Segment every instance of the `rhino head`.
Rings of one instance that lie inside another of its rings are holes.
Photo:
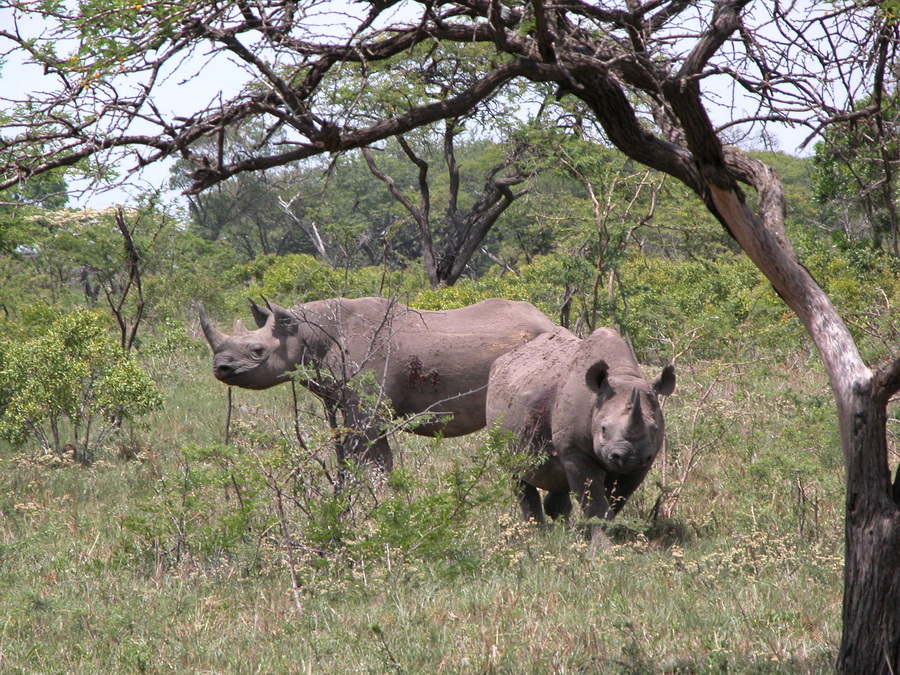
[[[620,474],[631,475],[646,472],[653,462],[662,445],[664,434],[664,424],[658,397],[671,394],[675,387],[675,374],[673,365],[666,366],[658,377],[651,382],[635,377],[611,377],[607,363],[600,359],[586,373],[586,384],[597,396],[592,411],[591,432],[595,457],[609,470]]]
[[[239,321],[235,324],[234,334],[230,336],[216,329],[208,319],[201,304],[199,312],[201,326],[213,352],[213,373],[217,379],[227,384],[250,389],[265,389],[289,380],[289,374],[299,363],[298,355],[302,353],[299,318],[291,312],[267,301],[267,311],[250,302],[258,329],[250,331]]]

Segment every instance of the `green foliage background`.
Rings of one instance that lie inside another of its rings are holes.
[[[384,672],[815,673],[830,669],[839,637],[843,495],[840,445],[828,383],[800,325],[755,268],[684,190],[584,141],[544,140],[548,151],[531,193],[514,205],[483,244],[496,260],[479,255],[466,278],[452,287],[430,290],[409,227],[353,157],[324,175],[320,166],[294,167],[303,184],[298,222],[316,222],[330,253],[326,261],[309,246],[249,257],[246,244],[211,232],[189,212],[149,203],[127,213],[143,263],[144,317],[133,356],[114,346],[103,288],[121,292],[123,251],[110,211],[6,206],[0,214],[0,423],[8,440],[0,443],[0,667],[11,672]],[[496,296],[529,301],[581,334],[601,325],[615,326],[629,339],[649,375],[674,359],[679,389],[665,404],[668,443],[647,480],[615,523],[605,544],[587,544],[574,526],[535,527],[519,522],[504,439],[486,431],[461,439],[432,440],[401,434],[392,439],[399,467],[390,477],[350,476],[338,492],[331,431],[316,398],[285,386],[262,392],[234,390],[229,445],[223,442],[227,394],[210,373],[208,350],[195,318],[198,301],[224,326],[249,317],[245,298],[268,298],[283,305],[339,295],[386,295],[423,309],[449,309]],[[830,293],[872,364],[897,351],[898,260],[829,223],[828,208],[814,199],[811,161],[768,155],[786,181],[790,202],[789,232],[804,262]],[[89,467],[42,449],[33,434],[22,433],[23,392],[31,395],[33,420],[58,415],[61,442],[75,441],[85,403],[98,421],[119,417],[122,426],[95,445]],[[480,139],[460,160],[483,166],[500,149]],[[288,176],[255,184],[270,186],[273,204]],[[896,444],[896,410],[892,406],[889,433]],[[287,221],[273,220],[273,237]],[[97,383],[85,400],[84,382]]]

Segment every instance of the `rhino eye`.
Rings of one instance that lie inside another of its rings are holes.
[[[251,357],[258,360],[262,358],[265,354],[265,350],[263,346],[259,345],[254,345],[249,348],[249,353]]]

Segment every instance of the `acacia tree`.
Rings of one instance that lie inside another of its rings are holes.
[[[900,213],[896,204],[897,182],[896,172],[900,163],[900,144],[897,108],[899,91],[894,90],[886,102],[871,106],[874,113],[861,120],[853,118],[830,126],[821,142],[816,144],[814,185],[817,199],[822,203],[832,203],[848,212],[844,219],[848,221],[854,216],[861,222],[863,233],[870,235],[874,247],[887,249],[895,256],[900,256]],[[872,102],[864,101],[859,107],[868,108]],[[849,237],[851,229],[849,222],[844,227]]]
[[[327,253],[313,221],[306,216],[311,204],[319,203],[324,186],[316,166],[285,166],[266,171],[245,173],[204,192],[192,195],[187,199],[192,228],[203,238],[212,241],[226,240],[246,261],[261,255],[317,252],[327,260]],[[263,147],[276,147],[283,139],[266,129],[241,125],[228,129],[226,133],[205,140],[211,152],[222,152],[225,157],[236,158],[258,151]],[[190,163],[180,162],[173,167],[171,185],[177,189],[190,183],[183,173],[191,168]]]
[[[482,191],[467,209],[461,202],[461,172],[456,158],[455,139],[461,130],[461,119],[453,118],[445,121],[442,137],[442,154],[448,178],[445,213],[435,219],[432,214],[432,190],[429,173],[431,167],[427,159],[420,155],[403,135],[397,137],[403,152],[418,170],[415,190],[418,194],[417,204],[412,196],[400,188],[394,178],[380,169],[370,148],[362,148],[367,165],[374,176],[385,183],[392,197],[403,206],[415,222],[418,229],[425,270],[432,288],[453,285],[465,271],[470,261],[497,220],[516,199],[528,192],[528,185],[514,192],[512,188],[526,182],[530,173],[516,165],[529,150],[524,144],[514,142],[506,157],[487,172]],[[436,235],[441,235],[440,240],[436,242]]]
[[[628,0],[615,6],[572,0],[515,3],[485,0],[407,2],[401,15],[392,2],[360,2],[347,7],[318,2],[167,0],[115,10],[96,0],[84,0],[64,6],[52,2],[53,14],[43,17],[61,28],[34,42],[15,27],[0,31],[0,37],[30,54],[59,84],[48,96],[29,99],[17,122],[4,125],[1,189],[49,170],[132,153],[140,164],[178,155],[193,164],[188,192],[194,194],[237,174],[288,164],[308,157],[360,148],[437,121],[456,117],[484,104],[514,82],[553,83],[559,97],[579,98],[609,141],[630,158],[682,181],[737,241],[803,323],[823,359],[834,392],[843,448],[847,492],[844,627],[837,668],[844,673],[887,673],[900,671],[900,479],[892,481],[885,430],[887,402],[900,388],[900,359],[879,370],[866,365],[836,308],[796,256],[784,230],[786,205],[781,182],[768,165],[722,143],[722,134],[773,121],[807,125],[813,135],[838,120],[863,119],[878,112],[887,79],[897,59],[894,3],[865,2],[831,5],[733,0]],[[397,64],[414,50],[452,43],[479,46],[478,74],[460,88],[421,96],[374,119],[352,103],[379,91],[369,79],[373,64]],[[253,81],[232,98],[182,114],[170,114],[154,99],[160,77],[206,46],[246,68]],[[286,143],[273,151],[230,158],[197,142],[253,118],[287,133]],[[756,190],[758,206],[750,209],[740,183]],[[13,3],[19,13],[41,10],[42,4]],[[735,107],[722,116],[716,100],[732,102]],[[860,109],[854,102],[867,96],[874,104]],[[724,96],[709,95],[714,84]],[[60,53],[75,42],[76,52]],[[728,121],[717,127],[714,114]]]
[[[523,86],[510,84],[501,91],[459,115],[443,118],[439,123],[418,128],[415,134],[399,134],[396,138],[402,154],[413,168],[415,176],[408,187],[400,184],[378,161],[372,147],[364,146],[362,152],[371,174],[385,184],[391,197],[401,205],[415,224],[424,268],[432,287],[453,285],[465,271],[490,230],[514,201],[529,191],[527,183],[532,174],[523,161],[532,150],[520,133],[516,113],[522,113],[521,97],[527,93]],[[413,46],[399,58],[364,62],[348,68],[342,78],[343,85],[331,93],[331,106],[355,108],[359,118],[373,123],[400,110],[411,109],[471,87],[478,81],[492,53],[483,45],[460,45],[450,41],[427,41]],[[505,137],[502,144],[507,153],[485,171],[481,185],[476,189],[467,177],[478,170],[462,171],[457,151],[459,141],[467,141],[471,151],[474,142],[488,127]],[[364,102],[360,102],[358,94],[361,87],[368,91]],[[443,164],[443,175],[434,167]]]

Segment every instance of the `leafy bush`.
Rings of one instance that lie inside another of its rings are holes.
[[[225,558],[240,559],[249,565],[253,555],[239,556],[237,552],[243,552],[242,544],[253,541],[250,532],[265,532],[270,525],[265,512],[258,502],[258,495],[264,484],[262,475],[253,456],[240,454],[235,447],[221,445],[209,446],[186,445],[181,451],[175,471],[160,477],[156,484],[153,497],[141,503],[123,523],[124,527],[138,536],[153,566],[161,565],[170,568],[189,561],[200,564],[215,564]],[[228,507],[220,508],[223,493]]]
[[[257,411],[244,411],[250,413],[233,423],[232,444],[184,445],[178,452],[177,469],[158,479],[152,498],[135,507],[123,526],[136,536],[134,548],[151,568],[187,566],[211,570],[224,563],[248,570],[273,551],[278,551],[299,585],[329,587],[339,579],[352,579],[360,567],[380,568],[386,555],[399,564],[423,564],[436,573],[453,577],[493,562],[496,550],[481,551],[470,530],[477,515],[511,501],[509,458],[505,440],[493,436],[474,450],[473,457],[452,460],[443,470],[422,475],[408,467],[399,467],[383,478],[348,466],[338,467],[331,433],[310,433],[302,448],[289,428]],[[425,459],[410,457],[415,464]]]
[[[636,258],[628,261],[621,270],[622,297],[617,304],[617,316],[639,353],[649,353],[661,349],[679,352],[689,340],[696,358],[720,358],[729,352],[728,345],[750,343],[766,354],[785,346],[778,338],[796,337],[782,325],[786,317],[786,310],[768,283],[745,256],[729,256],[717,259],[673,260],[662,258]],[[787,348],[796,349],[797,342],[793,342]]]
[[[293,254],[280,257],[272,255],[259,256],[249,263],[235,267],[229,274],[232,281],[240,281],[254,283],[258,288],[258,292],[264,296],[288,305],[320,299],[337,295],[342,287],[343,273],[335,270],[307,254]]]
[[[0,345],[0,435],[17,445],[22,445],[31,437],[46,451],[62,452],[64,432],[71,433],[76,456],[83,461],[91,461],[97,448],[109,434],[118,430],[124,420],[131,420],[162,406],[162,400],[153,383],[129,354],[123,351],[108,333],[100,315],[86,310],[79,310],[59,317],[42,335],[26,340],[3,340]]]
[[[464,280],[452,286],[428,290],[421,293],[414,299],[414,305],[419,309],[434,311],[455,309],[467,306],[492,297],[501,297],[509,299],[521,299],[514,284],[510,284],[493,277],[486,277],[475,282]]]

